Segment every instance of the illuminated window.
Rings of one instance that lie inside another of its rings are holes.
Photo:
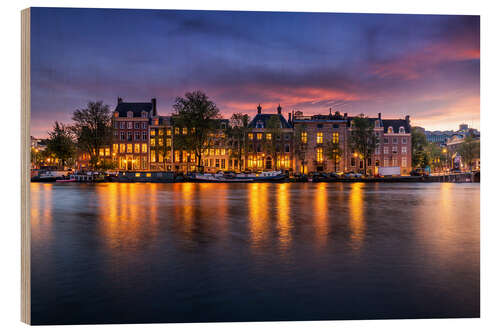
[[[333,143],[339,143],[339,134],[338,132],[334,132],[333,134],[333,138],[332,139]]]
[[[266,133],[266,140],[272,140],[272,134],[270,133]]]
[[[180,156],[178,155],[180,155],[178,150],[175,151],[174,159],[175,157],[175,162],[179,162],[179,160]]]
[[[172,140],[169,138],[167,138],[166,141],[166,145],[167,147],[171,147],[172,143]]]
[[[253,133],[248,133],[248,139],[253,140],[253,137],[254,139]]]
[[[147,153],[148,147],[147,149],[147,144],[142,144],[142,153]]]
[[[179,128],[177,127],[175,127],[175,131],[174,129],[175,133],[175,135],[179,135]]]
[[[307,132],[303,132],[302,131],[301,136],[302,143],[305,143],[303,144],[307,143]]]
[[[159,146],[163,146],[163,138],[158,138],[158,144]]]
[[[220,155],[220,149],[215,149],[215,155]]]
[[[158,131],[158,135],[161,136],[162,136],[164,132],[163,129],[159,129]]]
[[[388,133],[393,133],[393,127],[391,126],[389,126],[387,132]]]
[[[171,136],[172,132],[171,129],[167,129],[166,134],[168,135],[166,136]]]
[[[114,153],[118,152],[118,144],[113,144],[113,151]]]
[[[187,151],[182,151],[182,161],[183,163],[187,162]]]
[[[214,149],[210,149],[209,155],[212,156],[215,154],[215,150]]]
[[[156,158],[155,151],[151,151],[151,162],[154,162],[152,163],[156,162]]]
[[[150,144],[153,148],[155,145],[155,140],[156,139],[152,138],[150,140]]]
[[[323,161],[323,147],[322,149],[321,147],[316,149],[316,158],[318,163],[322,163]]]
[[[187,135],[188,131],[186,127],[185,126],[182,130],[182,134],[185,135]]]
[[[262,133],[257,133],[256,138],[257,136],[257,140],[261,140],[262,138]]]
[[[127,144],[127,153],[132,153],[133,146],[131,145],[133,144]]]
[[[99,150],[99,156],[104,156],[104,150],[105,149],[101,148]]]
[[[194,134],[196,130],[194,129],[196,128],[191,128],[191,133]]]
[[[317,135],[317,144],[322,144],[323,142],[323,134],[322,132],[318,132]]]
[[[123,153],[125,152],[125,144],[120,144],[120,152]]]
[[[140,144],[135,144],[134,147],[134,153],[140,153]]]
[[[226,152],[225,149],[221,149],[220,152],[221,155],[225,155]]]
[[[156,132],[153,128],[150,132],[150,136],[153,137],[155,136]]]
[[[110,148],[105,148],[105,156],[110,156]]]
[[[159,152],[158,157],[158,161],[159,163],[163,163],[163,153],[161,152]]]

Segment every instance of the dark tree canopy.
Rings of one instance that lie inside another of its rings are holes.
[[[57,158],[61,161],[61,166],[64,167],[67,161],[73,157],[75,152],[75,145],[73,139],[72,133],[69,127],[63,124],[56,121],[52,130],[48,132],[49,137],[47,141],[47,150],[51,153]]]
[[[378,143],[378,138],[374,131],[374,124],[367,118],[362,116],[358,116],[353,119],[352,124],[352,129],[350,137],[350,144],[352,149],[356,152],[361,155],[360,157],[363,161],[364,168],[364,172],[366,175],[367,166],[366,162],[369,157],[373,154]]]

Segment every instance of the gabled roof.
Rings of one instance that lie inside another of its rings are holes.
[[[384,133],[387,133],[389,127],[392,127],[395,134],[399,133],[399,128],[402,126],[405,130],[405,134],[411,133],[411,129],[409,123],[404,119],[382,119],[384,118],[380,119],[381,125],[384,129]],[[379,121],[379,118],[375,117],[376,118],[367,118],[374,124],[378,119]],[[348,118],[349,122],[349,127],[353,126],[352,125],[352,120],[356,117],[350,117]]]
[[[134,118],[135,117],[140,117],[142,116],[142,112],[145,111],[149,113],[153,108],[153,103],[151,102],[122,102],[117,104],[115,111],[119,113],[119,117],[127,117],[127,112],[132,110]]]
[[[282,114],[270,114],[258,113],[252,120],[247,127],[252,128],[268,128],[267,124],[271,118],[276,116],[279,120],[281,125],[281,128],[291,128],[292,126],[286,120],[283,116]],[[264,125],[262,126],[264,127],[260,127],[260,124]]]

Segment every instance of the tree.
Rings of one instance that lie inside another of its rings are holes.
[[[104,105],[102,101],[93,102],[89,101],[86,109],[79,109],[75,110],[72,118],[75,124],[70,128],[76,138],[77,146],[81,151],[87,152],[90,156],[90,164],[96,169],[99,161],[99,150],[111,144],[112,137],[111,116],[111,112],[108,105]]]
[[[215,103],[209,100],[205,93],[199,91],[187,92],[184,97],[177,97],[173,106],[174,114],[172,118],[175,126],[184,129],[175,134],[174,144],[178,148],[195,153],[195,159],[199,171],[202,171],[202,153],[207,149],[214,147],[216,141],[211,136],[217,127],[216,120],[220,118],[220,112]],[[188,164],[190,157],[188,156]]]
[[[294,147],[294,154],[297,159],[301,164],[300,173],[304,175],[304,168],[306,159],[307,143],[307,137],[306,127],[303,123],[295,126],[293,143]],[[304,137],[302,133],[306,133]]]
[[[363,161],[364,171],[365,176],[367,172],[367,159],[372,155],[376,148],[378,143],[378,138],[374,131],[374,126],[369,119],[363,116],[358,116],[353,119],[352,124],[352,129],[350,137],[350,145],[353,150],[358,153]]]
[[[341,157],[343,153],[339,143],[337,142],[333,142],[333,140],[328,140],[325,145],[326,151],[326,157],[334,162],[334,172],[337,172],[337,168]]]
[[[231,116],[228,127],[226,131],[228,138],[232,141],[232,145],[231,156],[238,160],[238,167],[240,172],[242,171],[243,159],[246,153],[246,133],[249,122],[249,115],[240,113],[236,113]]]
[[[47,150],[51,153],[58,159],[61,161],[61,165],[64,169],[64,167],[69,159],[72,158],[75,152],[75,146],[73,138],[72,133],[69,127],[56,121],[52,130],[48,132],[49,137],[47,141]]]
[[[435,172],[435,170],[442,169],[444,164],[446,160],[446,156],[443,152],[443,151],[439,146],[434,143],[429,143],[424,149],[424,153],[428,156],[425,160],[429,166],[429,163],[431,167]]]
[[[480,157],[480,145],[479,141],[470,136],[467,136],[462,143],[458,146],[458,152],[462,160],[467,167],[472,171],[472,164],[474,160]]]
[[[412,165],[416,168],[425,168],[429,163],[429,157],[426,151],[426,147],[428,144],[424,131],[420,128],[412,128],[411,131],[412,155]]]

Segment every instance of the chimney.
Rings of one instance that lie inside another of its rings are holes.
[[[378,119],[381,120],[381,114],[379,111],[378,115]]]
[[[280,103],[277,108],[278,115],[279,114],[281,114],[282,107],[281,109]]]
[[[348,113],[344,113],[344,118],[347,118],[348,117]]]
[[[117,100],[117,104],[121,104],[123,102],[122,98],[118,96]]]
[[[257,106],[258,115],[259,114],[261,114],[262,108],[260,104]]]
[[[409,125],[410,123],[410,116],[408,115],[406,115],[405,118],[406,123]]]
[[[292,114],[290,113],[288,113],[288,122],[291,123],[292,121]]]
[[[157,116],[157,107],[156,98],[152,98],[151,100],[152,106],[153,116]]]

